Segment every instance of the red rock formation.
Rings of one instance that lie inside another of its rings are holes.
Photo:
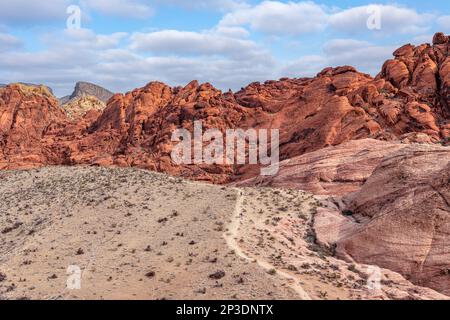
[[[99,118],[85,131],[76,144],[69,143],[71,147],[71,157],[74,163],[125,166],[131,166],[167,172],[200,180],[210,180],[218,182],[225,182],[233,172],[228,166],[178,166],[172,163],[170,155],[174,143],[171,142],[172,132],[178,128],[186,128],[193,131],[193,120],[202,120],[204,129],[217,128],[224,132],[228,128],[234,128],[248,112],[225,95],[208,84],[199,85],[195,80],[184,88],[171,88],[161,83],[155,82],[149,84],[145,87],[123,95],[116,95],[110,100],[107,108]]]
[[[432,288],[450,296],[450,218],[450,149],[431,145],[409,145],[385,158],[359,191],[345,197],[344,202],[348,203],[346,210],[353,215],[354,223],[341,224],[339,236],[336,240],[338,255],[355,260],[362,263],[375,264],[403,274],[415,284]]]
[[[415,47],[411,45],[404,46],[394,52],[395,59],[387,61],[377,79],[390,81],[394,88],[388,89],[389,101],[383,99],[380,103],[392,111],[392,102],[401,103],[395,106],[398,110],[394,127],[396,131],[401,130],[407,125],[411,130],[424,132],[437,139],[441,138],[446,140],[450,138],[448,130],[450,114],[449,85],[449,60],[448,56],[450,48],[449,38],[440,32],[434,36],[433,45],[426,44]],[[389,122],[393,119],[388,115],[384,115]]]
[[[394,52],[395,59],[387,61],[381,72],[375,79],[348,66],[325,69],[314,78],[284,79],[251,84],[237,93],[223,93],[209,84],[199,85],[195,80],[183,88],[171,88],[161,83],[154,82],[126,94],[115,95],[109,100],[107,108],[95,119],[96,112],[89,113],[80,121],[71,123],[57,111],[59,116],[35,117],[23,126],[32,128],[32,140],[38,143],[27,143],[33,150],[21,147],[21,152],[14,151],[15,139],[22,141],[29,130],[16,130],[16,124],[2,126],[3,137],[0,143],[11,146],[2,148],[2,168],[19,168],[30,165],[65,164],[135,166],[160,171],[191,178],[222,183],[232,180],[243,180],[258,174],[259,170],[253,166],[186,165],[180,166],[174,164],[169,156],[175,143],[170,140],[173,130],[177,128],[193,129],[193,120],[202,120],[204,129],[216,128],[222,131],[234,128],[249,128],[280,129],[280,155],[282,160],[353,140],[368,138],[387,140],[403,139],[407,134],[407,141],[414,141],[417,134],[426,134],[430,142],[448,141],[450,130],[448,104],[449,84],[448,36],[436,34],[433,45],[405,46]],[[1,89],[0,111],[4,118],[14,119],[14,88]],[[52,99],[35,92],[26,104],[27,110],[40,113]]]
[[[65,121],[65,114],[58,106],[57,102],[53,95],[44,87],[33,87],[20,84],[13,84],[0,89],[0,169],[11,168],[27,168],[52,163],[55,156],[51,144],[56,141],[46,140],[46,134],[50,131],[52,126],[56,126],[63,125]]]
[[[286,160],[280,163],[280,169],[277,175],[264,177],[257,176],[252,178],[234,183],[237,186],[259,186],[264,187],[287,188],[307,191],[317,195],[339,196],[343,196],[359,190],[381,162],[388,155],[407,147],[409,145],[398,142],[388,142],[371,139],[362,139],[347,142],[337,146],[325,148]]]
[[[450,296],[450,235],[450,148],[431,144],[415,144],[362,139],[323,149],[284,161],[280,165],[280,170],[277,175],[269,177],[256,177],[234,184],[240,186],[263,186],[300,189],[319,195],[324,195],[324,206],[319,208],[315,217],[314,228],[318,244],[336,251],[338,257],[353,262],[375,265],[398,272],[417,285],[429,287]]]

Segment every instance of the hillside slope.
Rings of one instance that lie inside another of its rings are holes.
[[[37,170],[1,173],[0,196],[0,226],[0,297],[6,299],[272,299],[440,299],[447,298],[431,290],[415,286],[397,274],[387,270],[379,270],[383,286],[378,290],[369,290],[367,286],[369,266],[349,263],[336,259],[316,245],[311,226],[320,204],[312,195],[300,191],[263,189],[235,189],[191,182],[154,173],[131,169],[77,168],[52,167]],[[68,267],[76,265],[82,270],[81,290],[66,289]]]

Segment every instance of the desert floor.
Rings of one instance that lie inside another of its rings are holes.
[[[368,290],[367,267],[335,259],[330,251],[316,245],[313,224],[314,214],[323,204],[312,195],[301,191],[260,188],[231,188],[186,181],[164,175],[136,169],[111,169],[88,167],[50,167],[27,171],[0,172],[0,299],[339,299],[396,298],[396,293],[412,290],[412,286],[403,282],[398,285],[386,282],[382,291]],[[71,289],[67,287],[77,274],[71,266],[81,269],[81,289]]]

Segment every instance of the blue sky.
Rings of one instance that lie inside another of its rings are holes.
[[[47,84],[60,96],[70,93],[76,81],[91,81],[117,92],[127,91],[155,80],[163,81],[171,85],[184,85],[192,79],[210,83],[224,90],[231,89],[236,90],[250,82],[289,77],[313,76],[326,66],[353,65],[361,71],[375,75],[397,47],[407,43],[419,44],[431,41],[432,35],[438,31],[450,33],[450,1],[357,1],[353,0],[291,1],[223,0],[55,0],[44,2],[29,0],[0,0],[0,84],[18,81]],[[77,5],[81,11],[81,29],[67,29],[67,7]]]

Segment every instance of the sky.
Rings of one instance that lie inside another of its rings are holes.
[[[430,42],[434,33],[439,31],[450,34],[450,1],[435,0],[387,1],[376,2],[351,0],[283,1],[225,0],[59,0],[46,1],[26,0],[0,0],[0,83],[25,82],[49,85],[58,97],[71,93],[77,80],[93,82],[115,92],[125,92],[144,85],[151,81],[162,81],[172,86],[185,85],[193,79],[210,83],[223,90],[238,90],[251,82],[288,77],[302,77],[313,76],[328,66],[351,65],[362,71],[376,76],[385,60],[390,59],[394,50],[407,43],[418,44]]]

